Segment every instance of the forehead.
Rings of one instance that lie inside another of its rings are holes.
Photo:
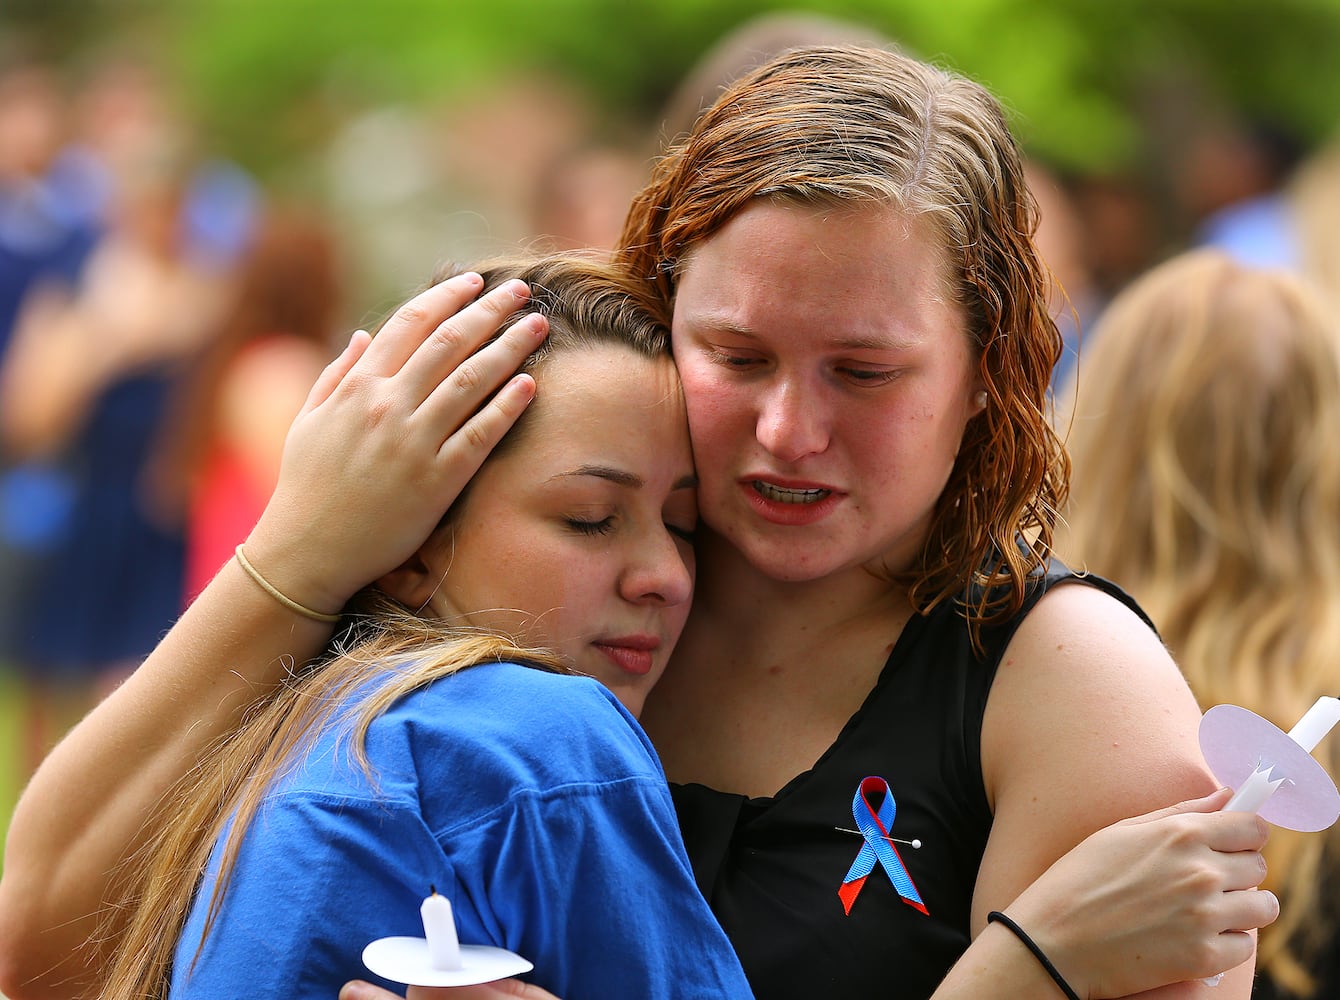
[[[729,328],[735,324],[760,325],[796,327],[820,332],[836,344],[891,346],[922,340],[929,331],[966,330],[965,314],[955,298],[952,271],[938,228],[927,217],[904,214],[893,207],[870,204],[829,206],[759,201],[745,208],[687,255],[676,288],[674,322]]]
[[[678,390],[678,378],[669,354],[649,357],[626,345],[615,343],[599,343],[568,347],[545,358],[534,370],[537,387],[535,411],[557,407],[576,410],[623,406],[636,394],[629,391],[634,385],[644,390],[654,384],[670,394]]]
[[[663,443],[686,431],[678,372],[668,354],[650,358],[622,344],[601,344],[566,349],[547,358],[535,373],[538,392],[527,413],[520,449],[534,453],[534,459],[567,458],[583,450],[610,450],[616,443],[628,457],[647,450],[648,436]]]

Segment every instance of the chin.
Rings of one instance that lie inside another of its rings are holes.
[[[803,583],[821,579],[830,575],[841,568],[843,564],[833,561],[831,552],[818,553],[808,547],[802,548],[770,544],[765,546],[741,546],[741,551],[749,565],[761,574],[779,582],[788,583]]]
[[[634,691],[625,689],[611,688],[612,692],[624,707],[636,718],[640,718],[646,700],[646,692],[642,690]]]

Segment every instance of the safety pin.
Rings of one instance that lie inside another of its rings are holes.
[[[922,845],[922,841],[918,839],[907,840],[884,835],[880,838],[892,842],[908,845],[915,849],[919,849]],[[837,827],[832,828],[838,832],[842,832],[864,837],[866,835],[861,831]]]

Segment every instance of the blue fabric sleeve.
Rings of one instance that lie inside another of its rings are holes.
[[[294,1000],[334,1000],[341,985],[352,977],[378,981],[362,966],[361,951],[372,940],[388,936],[424,936],[418,909],[431,884],[452,901],[461,943],[506,947],[536,964],[528,978],[566,1000],[634,997],[652,1000],[748,998],[752,995],[735,953],[696,886],[660,765],[640,729],[604,689],[589,681],[500,665],[472,669],[410,696],[377,721],[367,743],[379,779],[374,791],[344,753],[323,740],[296,775],[271,792],[247,833],[221,913],[195,962],[218,857],[212,860],[178,947],[171,995],[194,998],[271,996]],[[404,987],[380,983],[402,996]]]
[[[248,832],[220,914],[197,957],[218,859],[217,850],[178,945],[170,996],[195,998],[280,997],[296,1000],[334,1000],[344,982],[357,978],[374,982],[403,995],[404,987],[375,978],[362,964],[361,951],[372,939],[395,935],[424,936],[418,909],[427,890],[412,878],[419,872],[442,869],[441,851],[413,812],[368,802],[303,793],[283,795],[268,801]]]
[[[487,906],[461,905],[465,913],[488,912],[497,916],[502,945],[534,961],[537,971],[528,978],[566,1000],[593,1000],[604,997],[669,998],[749,998],[752,994],[732,947],[697,888],[681,839],[666,784],[639,778],[516,796],[498,824],[478,829],[479,837],[498,844],[480,853],[497,859],[494,870],[460,871],[462,892],[488,894]]]
[[[529,978],[565,1000],[595,1000],[602,997],[675,998],[746,998],[752,995],[730,944],[699,893],[682,849],[666,789],[640,778],[518,795],[488,821],[454,833],[451,857],[476,859],[468,868],[455,866],[417,816],[402,809],[311,794],[286,794],[270,802],[248,833],[224,906],[195,964],[205,900],[196,909],[179,946],[171,996],[199,998],[258,996],[333,1000],[344,981],[362,977],[403,994],[397,984],[377,980],[361,963],[361,950],[376,937],[423,934],[418,909],[431,881],[453,901],[462,942],[495,944],[521,954],[537,966]]]

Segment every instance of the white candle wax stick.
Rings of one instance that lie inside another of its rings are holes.
[[[1340,720],[1340,699],[1324,696],[1318,699],[1287,735],[1309,754]],[[1262,762],[1236,791],[1224,808],[1225,811],[1257,812],[1284,781],[1283,777],[1271,780],[1272,766]],[[1201,980],[1206,986],[1217,986],[1223,978],[1222,974]]]
[[[458,970],[462,968],[461,954],[451,905],[447,899],[434,891],[422,902],[421,915],[426,937],[431,967],[439,971]]]
[[[1262,764],[1244,781],[1227,804],[1223,807],[1224,811],[1239,811],[1255,813],[1262,807],[1283,781],[1283,777],[1271,779],[1273,768],[1269,765]]]
[[[1317,744],[1340,720],[1340,699],[1324,696],[1319,698],[1303,717],[1289,732],[1289,736],[1310,754]]]

